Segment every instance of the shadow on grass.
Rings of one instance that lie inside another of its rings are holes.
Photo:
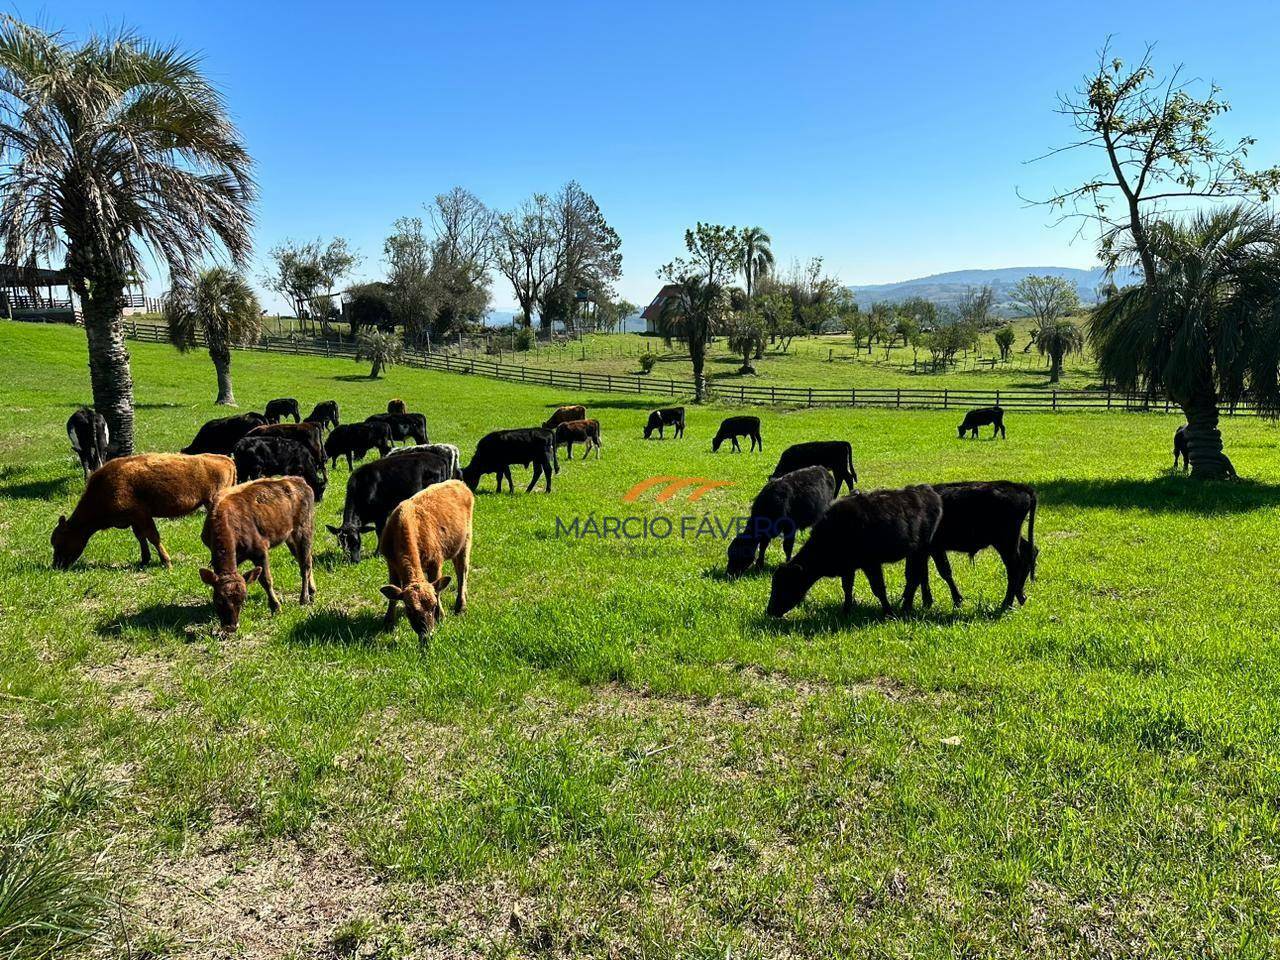
[[[355,382],[368,383],[379,382],[383,378],[374,378],[364,374],[351,374],[347,375],[336,375],[330,379],[341,382]]]
[[[803,605],[791,611],[783,619],[772,618],[762,612],[755,618],[756,624],[763,632],[778,635],[816,636],[844,630],[897,621],[945,625],[967,622],[998,620],[1009,612],[997,607],[963,607],[959,610],[953,609],[948,601],[923,611],[918,605],[910,614],[904,614],[895,600],[893,613],[885,618],[877,602],[859,601],[856,597],[852,613],[845,615],[842,611],[842,602],[825,603],[819,608]]]
[[[590,410],[599,409],[639,410],[647,413],[661,405],[654,402],[652,398],[648,399],[639,398],[633,399],[610,398],[605,400],[598,400],[591,403],[588,413],[590,417]],[[676,406],[681,405],[678,396],[672,398],[672,402],[667,406]],[[652,392],[656,394],[663,392],[656,384]],[[555,407],[552,403],[549,407]],[[643,423],[639,423],[642,428]]]
[[[102,635],[113,636],[129,630],[141,630],[151,632],[183,632],[189,627],[214,623],[216,618],[211,604],[207,602],[195,604],[158,603],[129,614],[119,616],[101,625],[97,632]]]
[[[1249,481],[1200,481],[1171,471],[1159,477],[1150,479],[1083,479],[1061,478],[1035,483],[1041,504],[1071,506],[1092,509],[1140,509],[1155,513],[1189,513],[1209,515],[1239,513],[1280,506],[1280,486]]]
[[[323,609],[312,612],[289,631],[288,642],[301,646],[376,646],[381,638],[390,643],[393,634],[383,634],[382,629],[383,615],[367,610],[353,613],[343,610]]]
[[[64,475],[59,477],[0,484],[0,497],[14,499],[47,500],[61,497],[73,481],[71,475]]]

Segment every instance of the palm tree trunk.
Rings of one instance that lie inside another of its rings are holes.
[[[701,403],[703,399],[704,387],[703,379],[704,359],[704,348],[694,349],[694,345],[690,342],[690,349],[693,372],[695,393],[694,398],[694,403]]]
[[[218,384],[218,393],[214,404],[234,406],[235,402],[231,376],[231,356],[229,351],[216,351],[211,350],[210,355],[215,368]]]
[[[1051,356],[1051,367],[1049,383],[1058,383],[1060,380],[1062,365],[1062,357],[1054,352]]]
[[[1219,414],[1216,398],[1211,391],[1202,391],[1181,405],[1187,419],[1186,438],[1188,448],[1187,457],[1191,465],[1191,476],[1200,479],[1232,479],[1237,476],[1233,465],[1224,452],[1221,434],[1218,428]]]
[[[378,379],[382,365],[380,359],[374,358],[370,378],[373,379]]]
[[[125,341],[121,307],[122,288],[113,295],[110,291],[101,289],[83,299],[84,321],[88,344],[89,363],[94,409],[107,420],[111,441],[109,455],[113,457],[132,455],[133,451],[134,427],[134,405],[129,353]]]

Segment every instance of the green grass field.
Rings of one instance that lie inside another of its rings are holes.
[[[341,401],[344,421],[382,410],[392,395],[427,413],[432,439],[470,447],[488,429],[540,422],[554,404],[582,400],[603,425],[603,459],[563,463],[553,494],[494,494],[488,478],[477,500],[470,606],[421,649],[406,625],[381,635],[383,564],[341,562],[330,535],[317,536],[317,605],[297,607],[298,572],[284,549],[272,555],[286,608],[272,619],[260,590],[251,593],[238,635],[219,636],[199,568],[201,515],[160,523],[175,568],[136,569],[137,544],[126,530],[98,534],[72,571],[51,571],[48,533],[83,488],[62,424],[89,392],[82,331],[0,324],[0,826],[48,816],[69,848],[86,857],[120,906],[112,951],[135,957],[1186,957],[1268,957],[1280,950],[1280,593],[1276,589],[1280,462],[1274,425],[1245,417],[1223,423],[1229,450],[1245,482],[1201,485],[1168,473],[1174,418],[1151,415],[1011,415],[1008,441],[957,441],[955,413],[763,409],[765,455],[711,454],[708,441],[724,409],[692,409],[684,441],[643,442],[644,398],[565,395],[477,378],[395,369],[375,383],[353,362],[237,352],[235,394],[246,409],[281,395]],[[881,622],[860,579],[855,615],[841,618],[839,583],[824,580],[784,622],[763,618],[768,577],[723,580],[724,542],[710,537],[629,542],[557,538],[555,517],[741,515],[787,443],[820,436],[850,438],[864,486],[999,476],[1038,486],[1039,576],[1027,606],[999,617],[1003,570],[991,553],[955,567],[967,607]],[[207,356],[133,344],[140,450],[175,450],[218,410]],[[621,500],[634,483],[657,473],[731,481],[695,503]],[[317,521],[337,522],[347,471],[337,469]]]

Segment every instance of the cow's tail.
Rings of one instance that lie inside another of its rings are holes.
[[[847,463],[848,471],[854,482],[858,482],[858,479],[852,456],[852,444],[847,442],[846,443]]]
[[[551,458],[554,470],[554,472],[558,474],[560,470],[558,459],[558,444],[556,444],[553,438],[550,444],[551,450]]]
[[[1033,581],[1036,579],[1036,552],[1034,536],[1034,530],[1037,505],[1037,495],[1034,489],[1032,489],[1028,526],[1028,540],[1030,545],[1031,551],[1030,576]]]

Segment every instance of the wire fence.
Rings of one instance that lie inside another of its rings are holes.
[[[1128,393],[1105,388],[1089,390],[1037,390],[922,388],[833,388],[711,383],[707,384],[707,394],[720,402],[815,407],[829,406],[903,409],[960,410],[997,405],[1009,410],[1052,412],[1175,412],[1178,408],[1166,398]],[[685,397],[695,393],[692,380],[558,370],[442,353],[406,350],[400,364],[405,366],[568,390],[656,396]],[[349,342],[267,336],[247,349],[303,356],[355,359],[357,346]],[[124,319],[127,337],[141,342],[169,343],[168,331],[163,326]],[[1268,413],[1249,400],[1223,410],[1226,415],[1259,415]]]

